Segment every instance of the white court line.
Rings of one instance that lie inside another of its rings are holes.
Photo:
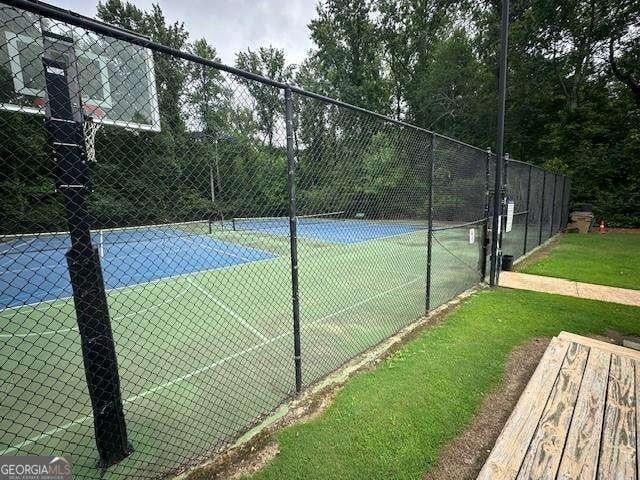
[[[123,403],[129,403],[176,384],[217,367],[229,361],[256,350],[292,334],[291,332],[287,332],[278,335],[221,359],[211,364],[195,370],[173,380],[161,384],[123,400]],[[8,448],[0,452],[0,456],[9,454],[34,443],[68,429],[75,425],[79,425],[93,418],[91,414],[75,420],[31,438]],[[362,305],[367,302],[406,287],[418,281],[423,281],[423,278],[418,277],[403,284],[391,288],[384,292],[380,293],[330,314],[310,323],[301,325],[302,328],[306,328],[311,327],[332,317],[339,314]]]
[[[36,267],[28,267],[26,266],[22,268],[18,269],[8,269],[4,270],[5,272],[16,273],[14,274],[19,274],[25,271],[37,271],[46,268],[50,268],[65,265],[61,262],[53,264],[43,264]]]
[[[73,331],[78,331],[78,326],[71,327],[57,330],[49,330],[42,332],[35,332],[24,334],[20,334],[16,333],[12,334],[0,334],[0,338],[28,338],[34,336],[47,336],[66,333]],[[113,317],[112,321],[117,321],[156,309],[161,307],[163,305],[153,305],[153,306],[142,309],[122,315]],[[176,299],[178,295],[187,292],[187,289],[183,289],[177,293],[178,294],[171,299]]]
[[[253,261],[252,259],[235,254],[224,251],[224,250],[212,247],[199,242],[193,242],[197,244],[195,245],[199,245],[204,248],[229,256],[241,259],[242,260],[249,261],[247,262]],[[247,248],[251,248],[253,247],[249,247]],[[258,249],[253,249],[256,250]]]
[[[353,245],[355,246],[381,240],[402,236],[419,233],[423,232],[428,233],[428,227],[423,229],[417,229],[409,231],[383,236],[367,239],[360,241],[342,245]]]
[[[186,277],[186,281],[230,315],[237,320],[248,329],[257,336],[263,340],[268,340],[268,338],[256,329],[236,312],[232,309],[217,299],[208,291],[200,286],[191,279]]]
[[[115,259],[122,259],[134,257],[138,258],[141,257],[147,258],[152,256],[161,257],[166,251],[175,252],[175,248],[170,245],[169,248],[163,248],[150,250],[146,249],[142,252],[138,252],[134,251],[128,254],[120,255],[111,254],[107,251],[103,258],[107,263],[111,263]],[[185,243],[191,242],[206,249],[214,251],[224,255],[241,259],[248,262],[254,261],[256,260],[236,254],[228,252],[222,249],[216,248],[191,239],[184,239],[180,238],[180,240],[185,240]],[[43,264],[33,267],[25,266],[19,269],[7,269],[4,271],[12,273],[19,274],[25,271],[36,271],[49,268],[66,265],[62,262],[57,263]],[[110,245],[118,245],[116,244],[107,244],[107,250],[111,250]],[[185,255],[192,256],[189,252],[185,252]]]
[[[216,267],[173,275],[129,285],[126,285],[109,289],[106,289],[106,292],[115,292],[129,288],[133,289],[134,288],[151,284],[160,283],[164,281],[168,281],[202,273],[211,272],[215,272],[229,269],[237,267],[243,267],[250,264],[260,263],[280,259],[281,256],[274,255],[274,256],[267,258],[255,260],[249,263],[235,264],[222,267]],[[73,296],[69,296],[52,299],[44,300],[27,304],[16,305],[7,307],[0,311],[0,314],[10,310],[15,310],[27,307],[32,307],[36,310],[40,305],[65,300],[71,300]]]
[[[222,267],[217,267],[163,277],[161,278],[129,285],[107,289],[106,292],[116,292],[124,289],[147,285],[184,277],[189,275],[193,275],[206,272],[220,271],[232,268],[245,266],[247,264],[235,264]],[[408,235],[421,232],[422,228],[416,230],[407,232],[369,239],[353,243],[340,243],[335,245],[341,247],[355,247],[379,240]],[[37,309],[40,305],[59,301],[72,299],[72,296],[58,298],[7,307],[0,311],[1,314],[6,311],[20,309],[26,307],[33,307]],[[248,263],[258,263],[272,261],[281,258],[281,256],[275,255],[272,257],[262,259],[252,260]],[[62,288],[55,291],[62,291]],[[270,251],[266,253],[272,254]]]

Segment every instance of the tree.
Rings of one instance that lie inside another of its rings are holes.
[[[432,67],[431,63],[434,46],[441,37],[449,33],[453,20],[457,16],[459,0],[434,0],[426,2],[421,0],[378,0],[380,34],[385,50],[385,62],[388,67],[393,98],[395,118],[401,119],[405,113],[408,103],[414,112],[414,120],[421,124],[422,118],[416,117],[415,111],[421,111],[419,96],[421,91],[419,84],[422,76]]]
[[[133,30],[141,34],[149,36],[152,40],[167,46],[181,50],[187,47],[188,32],[182,22],[167,23],[163,13],[159,5],[153,4],[150,12],[146,12],[131,4],[120,0],[108,0],[104,3],[99,2],[97,8],[98,18],[121,27]],[[183,93],[185,78],[185,64],[181,59],[167,55],[154,52],[154,62],[161,120],[164,128],[176,131],[184,130],[184,125],[181,113],[181,97]]]
[[[211,133],[222,134],[229,122],[228,118],[232,93],[221,71],[211,67],[194,62],[190,62],[187,66],[187,97],[198,122],[198,126],[204,133]],[[191,49],[192,53],[202,58],[220,62],[215,49],[204,38],[195,41]]]
[[[383,52],[380,48],[380,33],[373,20],[374,5],[372,0],[328,0],[317,7],[317,18],[310,22],[311,37],[317,48],[312,54],[331,88],[329,94],[343,101],[382,113],[390,113],[390,90],[388,80],[384,74]]]
[[[238,77],[239,82],[248,90],[255,102],[255,108],[259,127],[266,137],[269,147],[272,146],[278,118],[282,118],[284,111],[284,103],[281,90],[252,80]],[[236,55],[236,67],[266,77],[279,82],[287,83],[291,81],[293,77],[295,66],[286,64],[284,50],[271,47],[260,47],[257,52],[249,49]]]
[[[609,41],[609,63],[611,71],[614,77],[628,88],[638,108],[640,109],[640,34],[637,27],[631,31],[629,29],[617,38],[619,35],[612,35]]]

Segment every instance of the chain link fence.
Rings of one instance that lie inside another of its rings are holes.
[[[505,163],[505,201],[514,203],[513,219],[511,225],[507,225],[506,217],[503,222],[503,230],[502,251],[503,255],[511,255],[516,260],[529,252],[565,228],[568,222],[569,197],[570,189],[569,180],[566,176],[545,171],[532,165],[508,158]]]
[[[486,277],[495,154],[393,119],[153,43],[148,39],[40,4],[23,2],[26,10],[1,5],[0,82],[1,191],[5,210],[0,220],[0,390],[0,455],[67,455],[78,478],[166,477],[208,460],[303,389]],[[505,196],[516,203],[512,226],[503,232],[503,251],[518,258],[566,225],[570,184],[566,179],[519,162],[508,161]]]

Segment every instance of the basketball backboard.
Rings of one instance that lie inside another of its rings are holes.
[[[91,110],[101,112],[91,120],[102,125],[112,125],[141,130],[160,131],[160,122],[152,51],[142,47],[91,32],[3,5],[0,8],[0,109],[43,115],[44,80],[42,59],[43,51],[42,30],[73,38],[78,65],[78,78],[82,99],[86,112]]]

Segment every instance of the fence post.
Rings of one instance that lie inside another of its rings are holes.
[[[551,215],[550,230],[550,237],[554,235],[554,230],[553,230],[555,211],[556,205],[555,207],[556,197],[557,176],[558,175],[554,173],[553,195]]]
[[[530,202],[531,188],[532,168],[533,168],[531,164],[529,164],[527,191],[526,201],[525,226],[524,236],[523,255],[527,254],[528,233],[529,215]]]
[[[89,171],[84,143],[82,104],[79,91],[77,63],[72,39],[43,31],[44,51],[43,61],[46,98],[45,126],[51,143],[56,165],[55,174],[56,189],[64,198],[71,245],[66,255],[81,343],[85,373],[93,414],[96,446],[100,457],[100,465],[105,468],[118,462],[130,454],[132,449],[128,442],[126,426],[121,396],[116,352],[112,334],[106,295],[98,251],[92,244],[88,211]]]
[[[498,275],[499,245],[501,225],[500,224],[502,212],[502,182],[501,178],[502,174],[502,165],[503,159],[501,155],[496,155],[493,200],[492,231],[490,265],[490,286],[496,286],[498,281]]]
[[[490,161],[492,154],[489,146],[486,150],[485,173],[485,207],[484,212],[482,253],[481,270],[481,281],[484,281],[486,277],[487,258],[489,241],[488,234],[488,228],[490,205],[491,196],[490,193]]]
[[[503,163],[503,178],[502,187],[500,193],[502,198],[500,215],[499,244],[499,250],[500,254],[498,260],[500,261],[502,257],[504,235],[506,233],[506,210],[508,187],[508,167],[510,155],[509,153],[505,153]],[[498,263],[496,283],[497,284],[501,268],[500,262]]]
[[[542,239],[543,223],[545,211],[545,206],[546,184],[546,180],[547,174],[546,170],[542,170],[543,172],[543,181],[542,192],[541,196],[542,202],[540,214],[539,229],[539,233],[538,246],[542,245]]]
[[[564,229],[564,215],[565,209],[564,204],[565,198],[566,176],[563,175],[562,180],[562,193],[560,205],[560,212],[561,210],[559,226],[558,228],[559,230],[560,231]]]
[[[569,210],[569,201],[571,198],[571,179],[565,175],[564,179],[565,187],[567,192],[564,197],[564,228],[566,228],[569,223],[569,213],[571,213]]]
[[[429,204],[428,211],[427,263],[426,295],[425,310],[428,314],[431,308],[432,268],[432,249],[433,227],[433,201],[434,179],[435,160],[436,138],[435,134],[431,133],[430,155],[429,166],[429,181],[428,200]]]
[[[297,244],[297,220],[296,197],[296,179],[295,175],[296,161],[294,152],[293,127],[292,93],[290,88],[284,88],[285,106],[286,141],[287,153],[287,173],[288,195],[289,224],[290,244],[291,268],[292,299],[293,319],[294,351],[295,387],[296,393],[300,393],[302,386],[301,353],[299,303],[298,263]]]

